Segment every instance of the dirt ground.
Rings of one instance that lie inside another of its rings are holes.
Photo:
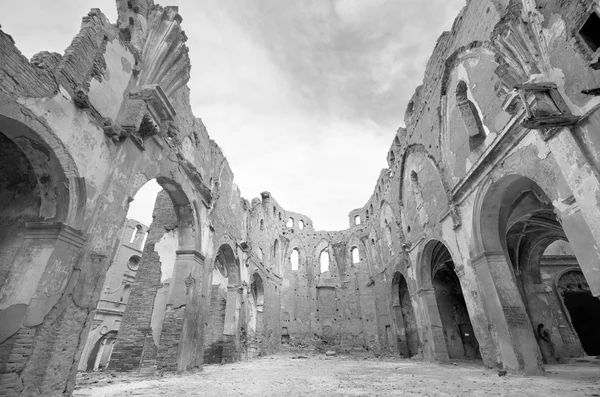
[[[443,365],[396,358],[383,358],[352,356],[327,356],[323,354],[281,353],[251,361],[225,365],[208,365],[200,372],[184,374],[118,374],[104,373],[80,374],[73,397],[166,396],[262,396],[432,396],[483,396],[487,397],[500,396],[547,397],[600,396],[600,359],[591,359],[571,364],[546,366],[547,376],[526,377],[513,375],[499,376],[497,371],[489,370],[476,363],[459,363]]]

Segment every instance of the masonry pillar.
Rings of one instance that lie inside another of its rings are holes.
[[[449,358],[443,330],[442,322],[440,317],[434,288],[423,288],[416,291],[421,300],[421,304],[424,309],[425,317],[428,321],[429,325],[429,330],[428,335],[424,335],[423,341],[431,340],[431,347],[434,358],[442,362],[448,362]]]
[[[203,344],[199,339],[199,328],[203,323],[200,317],[200,297],[202,282],[204,258],[202,254],[194,250],[177,250],[172,282],[167,303],[167,308],[160,339],[160,343],[157,358],[158,369],[174,371],[183,371],[201,366],[201,362],[197,362],[197,349]]]
[[[243,292],[243,287],[240,285],[229,285],[227,288],[227,301],[225,315],[225,322],[223,332],[225,340],[223,347],[223,362],[232,362],[237,359],[237,355],[239,339],[239,319],[241,304],[241,295]]]
[[[563,226],[576,253],[578,260],[585,258],[591,260],[583,260],[579,264],[594,296],[600,297],[600,174],[600,170],[596,169],[586,157],[573,135],[580,129],[590,128],[596,130],[598,129],[588,119],[582,121],[572,130],[565,128],[548,139],[547,143],[569,186],[580,210],[580,215],[572,214],[573,219],[563,218]],[[578,222],[577,218],[584,221],[584,223]],[[592,132],[597,135],[597,130]],[[569,227],[572,232],[567,232]]]
[[[484,299],[491,321],[495,326],[498,346],[504,368],[511,371],[524,372],[528,374],[538,374],[543,372],[541,357],[538,346],[529,317],[527,315],[516,281],[505,256],[504,252],[485,252],[472,259],[484,295]]]
[[[455,273],[459,281],[463,295],[468,311],[469,316],[479,347],[480,354],[485,365],[489,367],[494,367],[498,366],[497,353],[494,341],[489,331],[489,320],[485,315],[486,310],[484,303],[479,295],[478,291],[471,291],[469,284],[466,278],[465,266],[459,265],[455,263]]]
[[[77,281],[81,251],[86,239],[81,232],[59,222],[26,223],[26,233],[23,244],[16,256],[10,273],[0,295],[0,389],[3,396],[28,394],[35,388],[40,394],[49,395],[69,388],[71,369],[76,359],[77,342],[87,317],[87,309],[76,306],[72,300],[65,297],[65,291],[72,289]]]

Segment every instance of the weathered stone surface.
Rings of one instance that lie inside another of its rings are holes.
[[[283,344],[324,351],[371,351],[442,361],[481,358],[485,365],[513,372],[539,373],[542,365],[582,354],[600,354],[599,325],[588,320],[600,316],[600,137],[600,98],[581,93],[598,88],[598,72],[593,66],[599,45],[593,1],[469,0],[449,32],[443,33],[425,70],[424,80],[406,108],[405,127],[397,130],[387,155],[389,169],[383,169],[365,206],[349,211],[349,228],[341,231],[316,231],[310,217],[283,209],[268,191],[250,201],[242,198],[224,154],[191,110],[187,85],[191,68],[177,8],[156,6],[151,0],[118,0],[118,24],[112,25],[99,10],[91,10],[65,55],[39,53],[31,63],[19,53],[10,36],[0,31],[0,376],[0,395],[63,395],[72,392],[75,370],[87,368],[104,325],[116,341],[111,359],[97,351],[91,370],[108,361],[108,368],[123,371],[188,371],[209,362],[224,363],[271,354]],[[142,185],[153,178],[162,186],[128,298],[125,313],[107,299],[105,287],[122,283],[122,253],[127,206]],[[118,328],[103,323],[111,314],[123,319]],[[528,92],[512,92],[516,85]]]

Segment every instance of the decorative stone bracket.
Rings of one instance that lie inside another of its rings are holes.
[[[515,86],[526,112],[526,117],[521,124],[528,129],[538,129],[543,139],[548,140],[562,127],[576,125],[580,117],[572,115],[567,105],[558,91],[557,86],[552,83],[527,83]]]

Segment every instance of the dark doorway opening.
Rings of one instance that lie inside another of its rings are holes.
[[[565,291],[563,297],[565,305],[569,313],[574,328],[580,339],[582,347],[587,355],[600,355],[600,300],[592,296],[591,292],[585,291]]]

